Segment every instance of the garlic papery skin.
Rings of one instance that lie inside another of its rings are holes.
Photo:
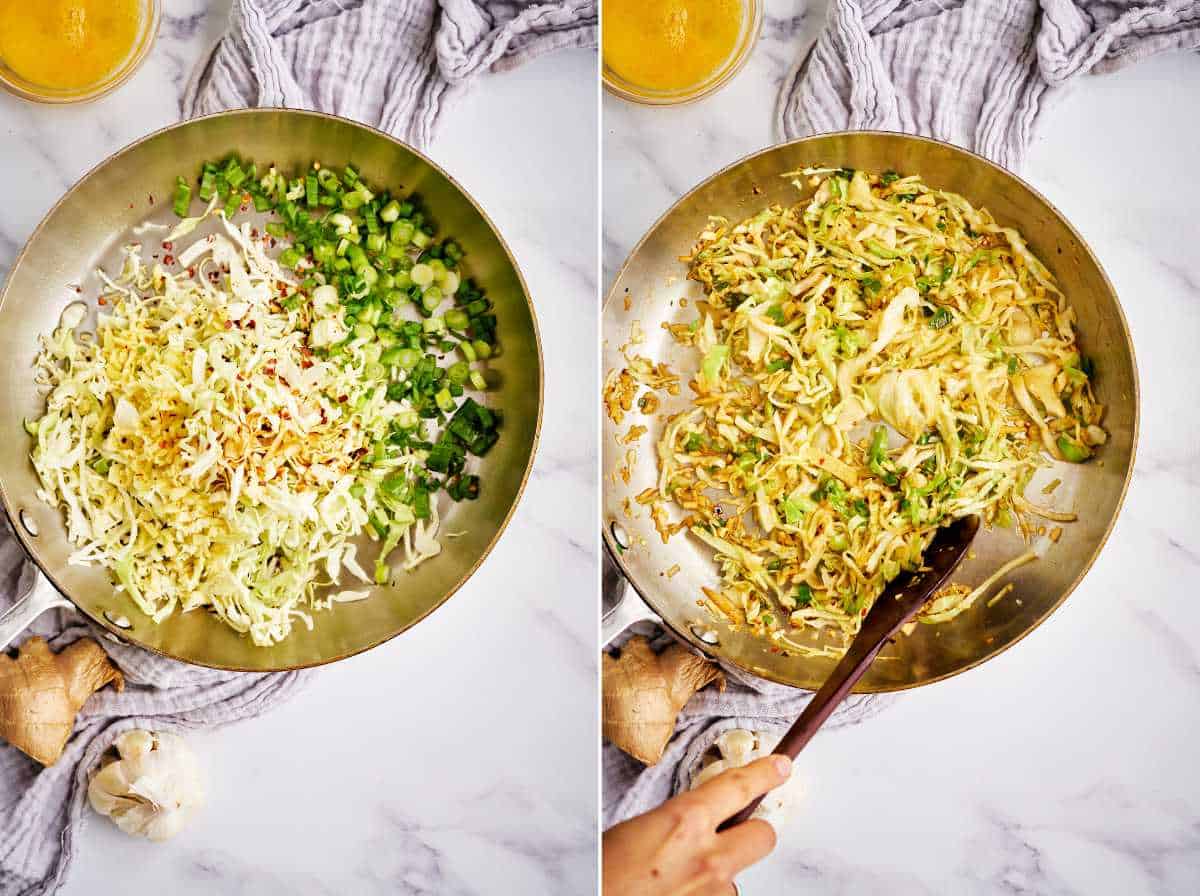
[[[693,773],[690,789],[694,789],[727,769],[742,767],[764,756],[769,755],[778,743],[779,736],[745,729],[731,729],[722,733],[702,759],[700,768]],[[793,764],[792,776],[787,782],[767,794],[754,812],[753,817],[765,820],[778,829],[786,822],[791,809],[800,799],[801,785]]]
[[[184,828],[194,812],[205,803],[205,791],[196,758],[184,741],[176,735],[132,730],[120,735],[115,744],[117,757],[103,764],[92,776],[88,790],[89,802],[95,811],[110,818],[123,831],[132,836],[142,836],[157,842],[168,840]]]

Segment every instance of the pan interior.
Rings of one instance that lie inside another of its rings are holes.
[[[701,286],[686,279],[686,266],[677,259],[689,250],[711,214],[739,221],[772,203],[791,204],[803,197],[782,173],[814,165],[920,174],[929,185],[959,193],[1023,233],[1033,251],[1050,267],[1077,313],[1080,348],[1095,361],[1097,397],[1108,408],[1104,424],[1111,438],[1095,460],[1082,465],[1058,463],[1041,470],[1026,492],[1035,502],[1079,513],[1078,522],[1063,524],[1060,541],[1051,542],[1049,521],[1029,545],[1044,557],[1009,574],[1014,590],[990,607],[984,598],[952,622],[923,626],[887,646],[855,690],[872,692],[902,689],[944,678],[987,660],[1028,633],[1063,601],[1089,568],[1117,517],[1132,467],[1138,417],[1136,373],[1131,342],[1118,299],[1095,257],[1060,214],[1021,180],[983,159],[946,144],[898,134],[855,132],[819,136],[768,149],[733,165],[696,188],[665,214],[632,253],[613,285],[604,310],[602,374],[624,366],[622,351],[667,363],[682,377],[681,397],[665,401],[654,416],[631,413],[619,427],[605,417],[602,462],[605,539],[638,592],[676,633],[703,650],[767,679],[814,690],[824,682],[836,661],[832,658],[782,655],[765,639],[716,620],[697,603],[703,586],[713,587],[720,581],[709,549],[681,533],[664,546],[645,510],[632,499],[658,479],[654,447],[668,417],[686,406],[697,364],[693,351],[676,345],[663,325],[693,320]],[[1014,529],[983,529],[952,581],[975,585],[1027,548]],[[622,440],[633,423],[650,427],[633,449]],[[1041,487],[1053,479],[1062,480],[1050,499],[1041,494]]]
[[[532,309],[515,263],[485,215],[453,180],[421,155],[380,133],[346,120],[318,114],[283,110],[249,110],[194,120],[157,133],[117,154],[87,175],[47,216],[18,259],[0,301],[0,343],[3,353],[0,424],[10,437],[0,441],[0,486],[6,511],[24,545],[54,584],[87,614],[124,639],[181,660],[223,668],[263,671],[309,666],[345,657],[380,643],[410,627],[445,601],[478,566],[503,528],[519,496],[533,456],[540,416],[541,384],[540,351]],[[258,647],[204,611],[176,614],[157,626],[113,587],[103,568],[68,565],[70,550],[60,512],[40,501],[22,421],[40,416],[45,398],[31,378],[40,334],[51,332],[66,305],[82,299],[94,310],[100,285],[95,268],[119,269],[120,248],[128,242],[141,242],[149,255],[162,233],[132,233],[144,221],[171,222],[170,197],[176,175],[193,176],[204,162],[233,154],[285,170],[301,170],[316,160],[339,169],[351,162],[369,183],[418,193],[441,235],[452,235],[467,252],[463,267],[495,304],[502,352],[489,364],[497,385],[487,399],[505,415],[500,440],[478,467],[484,485],[479,500],[455,505],[442,496],[444,538],[442,553],[396,579],[394,587],[375,587],[370,598],[317,613],[312,631],[297,623],[290,638],[273,647]],[[36,537],[17,522],[22,511],[34,523]]]

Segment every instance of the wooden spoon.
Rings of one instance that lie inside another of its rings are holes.
[[[966,553],[978,529],[978,516],[969,516],[954,521],[938,530],[924,556],[922,571],[902,573],[891,582],[869,610],[856,637],[832,673],[773,751],[795,759],[870,666],[880,651],[902,626],[911,620],[945,582]],[[723,823],[717,830],[725,830],[749,819],[761,801],[761,796]]]

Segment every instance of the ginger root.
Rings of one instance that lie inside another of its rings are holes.
[[[16,659],[0,654],[0,737],[44,766],[53,765],[62,755],[80,709],[92,694],[111,683],[119,690],[123,689],[125,679],[96,641],[82,638],[55,655],[42,637],[33,637],[23,644]]]
[[[725,676],[716,665],[696,655],[680,644],[673,644],[656,656],[646,638],[635,635],[622,649],[618,659],[606,654],[602,657],[602,727],[604,737],[624,752],[649,766],[659,762],[674,732],[679,713],[694,693],[714,682],[724,691]]]

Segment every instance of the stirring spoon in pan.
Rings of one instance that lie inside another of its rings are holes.
[[[978,516],[969,516],[954,521],[938,530],[925,554],[921,571],[903,573],[891,582],[869,610],[858,633],[832,673],[773,751],[795,759],[867,670],[883,647],[903,625],[910,621],[946,581],[966,553],[978,529]],[[725,830],[749,819],[761,800],[761,796],[723,823],[717,830]]]

